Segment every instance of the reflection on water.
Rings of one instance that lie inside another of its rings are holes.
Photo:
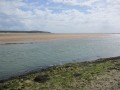
[[[64,39],[52,40],[37,42],[33,43],[19,44],[12,44],[0,45],[0,79],[6,78],[23,73],[27,71],[30,71],[41,67],[48,66],[56,64],[65,63],[70,62],[75,60],[76,61],[94,60],[94,59],[106,57],[119,56],[120,54],[120,37],[116,37],[114,38],[81,38]]]

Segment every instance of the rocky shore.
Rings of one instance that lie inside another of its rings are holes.
[[[30,73],[26,75],[25,75],[10,79],[11,80],[1,81],[0,84],[0,90],[120,90],[120,57],[113,57],[109,58],[103,58],[93,61],[80,62],[70,63],[62,65],[53,66],[45,69],[43,69],[38,72]]]

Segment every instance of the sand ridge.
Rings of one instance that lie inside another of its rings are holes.
[[[111,35],[109,34],[88,34],[90,33],[86,34],[58,34],[50,33],[52,34],[46,33],[0,33],[0,42],[8,43],[9,42],[23,41],[27,41],[42,40],[56,39],[63,38],[82,38],[87,37],[85,38],[94,37],[103,37]]]

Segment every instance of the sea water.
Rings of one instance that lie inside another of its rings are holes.
[[[41,69],[43,67],[52,66],[50,65],[62,64],[77,61],[82,62],[80,61],[96,60],[94,59],[109,57],[120,56],[120,37],[104,37],[100,38],[100,37],[98,38],[77,38],[61,39],[47,40],[38,42],[30,43],[20,43],[14,44],[16,43],[10,44],[0,44],[0,80],[9,78],[13,76],[20,75],[24,73],[32,71],[37,69]]]

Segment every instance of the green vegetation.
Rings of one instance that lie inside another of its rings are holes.
[[[96,81],[99,76],[109,75],[109,73],[113,70],[117,71],[116,72],[120,72],[120,59],[118,58],[109,58],[105,59],[100,59],[95,61],[89,62],[84,62],[70,63],[62,65],[58,65],[56,66],[50,67],[39,72],[30,74],[23,76],[7,81],[4,82],[0,84],[0,90],[93,90],[88,87],[92,82]],[[48,79],[44,82],[37,82],[33,79],[38,76],[43,76],[48,76],[46,77],[50,79]],[[96,90],[100,90],[98,89],[93,89]],[[120,77],[118,78],[119,80],[120,78]],[[106,89],[101,89],[104,90]],[[115,73],[117,74],[119,73]]]

